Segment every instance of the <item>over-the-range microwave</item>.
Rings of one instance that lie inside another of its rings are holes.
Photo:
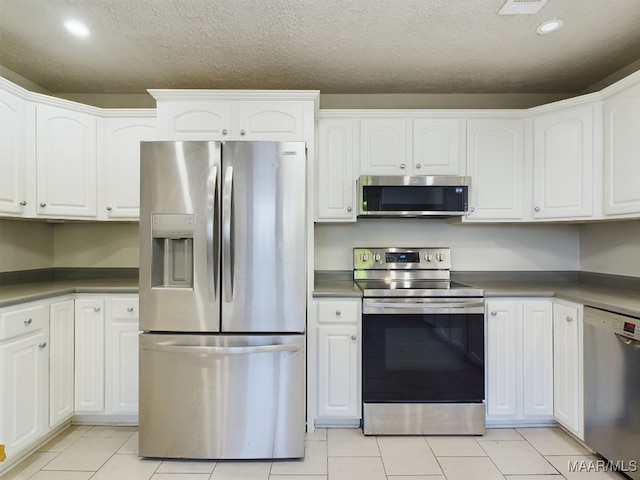
[[[469,190],[471,181],[470,177],[456,176],[360,176],[358,180],[358,217],[421,217],[442,218],[465,215],[468,211],[468,204]]]

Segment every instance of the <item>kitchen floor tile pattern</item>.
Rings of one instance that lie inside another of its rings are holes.
[[[137,456],[138,433],[136,427],[73,426],[63,432],[2,477],[3,480],[377,480],[583,480],[622,479],[621,475],[610,472],[584,471],[570,472],[569,463],[596,461],[596,457],[559,428],[490,429],[481,437],[455,436],[393,436],[365,437],[359,429],[318,429],[306,437],[306,452],[304,460],[248,461],[189,461],[141,459]]]

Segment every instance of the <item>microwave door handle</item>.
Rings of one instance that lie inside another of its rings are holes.
[[[218,189],[217,185],[218,171],[218,166],[213,166],[210,170],[207,182],[207,196],[206,203],[207,207],[206,244],[206,254],[207,272],[209,291],[209,298],[212,303],[216,301],[216,279],[215,272],[217,271],[219,262],[218,253],[215,249],[215,240],[216,232],[214,231],[216,223],[215,216],[218,215],[217,209],[218,201]]]
[[[233,181],[233,166],[227,166],[225,170],[223,193],[223,216],[222,236],[223,288],[226,302],[231,303],[233,299],[233,281],[232,277],[233,271],[231,263],[232,261],[232,231],[232,223]]]

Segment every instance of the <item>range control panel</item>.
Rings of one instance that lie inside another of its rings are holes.
[[[612,332],[628,338],[640,341],[640,319],[589,307],[585,307],[584,312],[584,320],[585,324],[591,324],[609,329]]]
[[[354,248],[354,270],[361,270],[392,269],[420,269],[447,270],[451,269],[451,258],[450,249],[446,247],[435,247],[433,248]]]

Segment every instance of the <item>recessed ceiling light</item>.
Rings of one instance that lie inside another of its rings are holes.
[[[554,32],[561,28],[564,22],[560,19],[555,18],[544,22],[537,27],[536,32],[539,34],[546,34]]]
[[[64,22],[65,28],[72,34],[80,37],[84,37],[89,36],[90,32],[87,26],[81,22],[74,20],[68,20]]]

